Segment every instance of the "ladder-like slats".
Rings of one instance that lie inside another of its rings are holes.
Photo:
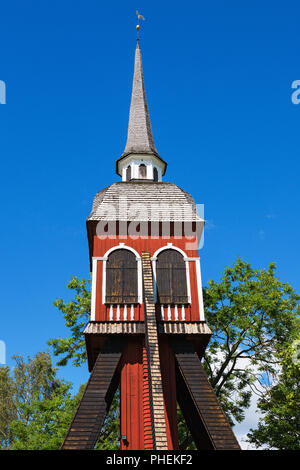
[[[145,318],[145,339],[147,355],[149,383],[150,395],[150,404],[152,423],[152,432],[153,436],[154,450],[167,450],[168,448],[166,427],[162,383],[160,363],[158,337],[156,318],[153,287],[152,267],[149,252],[142,252],[142,264],[143,278],[144,296]]]

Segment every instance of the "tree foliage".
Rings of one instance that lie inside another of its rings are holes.
[[[179,449],[182,450],[197,450],[196,446],[190,431],[189,430],[187,426],[179,405],[177,403],[177,419],[178,431]]]
[[[15,366],[11,374],[8,366],[0,368],[0,440],[1,448],[16,450],[22,449],[29,450],[56,449],[60,448],[74,413],[80,397],[80,393],[72,399],[70,391],[70,384],[58,379],[56,375],[56,370],[52,367],[50,355],[46,353],[38,353],[33,359],[28,358],[26,362],[22,356],[15,356]]]
[[[91,293],[89,287],[91,280],[79,279],[75,276],[73,276],[67,287],[74,292],[74,299],[66,303],[61,299],[57,299],[53,304],[62,312],[66,326],[70,331],[70,336],[67,338],[61,338],[61,337],[49,340],[48,345],[52,346],[53,350],[55,356],[60,356],[57,366],[64,366],[71,360],[74,366],[81,366],[86,360],[85,341],[84,343],[83,332],[85,324],[89,321],[90,315]]]
[[[267,269],[254,270],[250,265],[238,258],[233,267],[226,268],[220,282],[210,281],[208,287],[204,289],[204,301],[207,322],[213,333],[209,346],[204,357],[204,365],[210,381],[230,421],[242,422],[245,410],[249,406],[252,393],[259,393],[271,384],[272,376],[277,373],[279,361],[278,353],[285,350],[293,339],[297,337],[299,325],[299,297],[289,284],[280,282],[275,275],[275,264],[271,263]]]
[[[275,383],[258,402],[258,407],[263,416],[260,419],[256,430],[251,429],[248,435],[249,441],[259,448],[263,446],[270,449],[289,450],[300,450],[300,353],[300,340],[298,340],[283,353],[280,354],[281,360],[281,372]]]
[[[117,390],[111,404],[109,412],[106,417],[104,423],[102,427],[101,433],[95,447],[96,450],[120,450],[120,392],[118,388]]]

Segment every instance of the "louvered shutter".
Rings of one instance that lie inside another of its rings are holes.
[[[112,252],[109,256],[106,265],[106,303],[113,304],[133,304],[138,302],[137,270],[137,263],[135,255],[131,252],[124,249],[120,249]]]
[[[164,304],[183,304],[188,303],[187,288],[186,269],[185,262],[182,255],[176,251],[171,249],[169,250],[165,250],[158,255],[156,269],[156,275],[158,298],[159,303]]]

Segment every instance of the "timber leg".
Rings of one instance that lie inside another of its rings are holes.
[[[81,400],[79,404],[75,415],[61,449],[79,449],[84,450],[93,449],[100,433],[105,417],[109,410],[111,402],[118,384],[118,367],[122,353],[123,347],[123,343],[119,340],[115,341],[109,340],[103,347],[98,356]]]
[[[194,349],[193,345],[186,338],[182,338],[171,341],[175,353],[176,363],[177,399],[196,444],[199,450],[213,449],[222,450],[239,450],[240,448],[229,423],[206,376],[198,356]]]

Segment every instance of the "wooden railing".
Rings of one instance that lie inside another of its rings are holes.
[[[139,321],[143,320],[141,317],[141,309],[139,304],[106,304],[106,315],[107,321],[112,321],[116,322],[121,321]]]
[[[130,321],[144,321],[144,313],[143,306],[139,304],[106,304],[106,310],[104,314],[105,318],[105,321],[115,322]],[[156,315],[157,321],[180,321],[191,321],[191,304],[156,304]]]
[[[191,318],[191,308],[190,304],[177,304],[173,305],[169,304],[161,304],[157,306],[157,314],[158,320],[163,321],[189,321]]]

